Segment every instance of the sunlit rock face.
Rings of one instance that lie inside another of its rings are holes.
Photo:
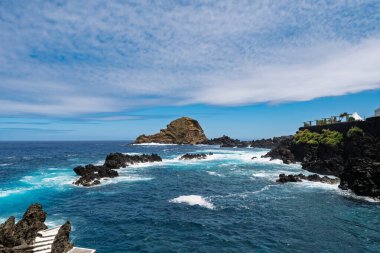
[[[196,144],[206,142],[207,138],[203,130],[198,121],[188,117],[181,117],[171,122],[165,129],[161,129],[160,132],[152,135],[141,135],[137,138],[135,142],[136,144],[145,143],[155,143],[178,144]]]

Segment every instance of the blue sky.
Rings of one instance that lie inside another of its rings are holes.
[[[375,108],[380,107],[380,1],[136,1],[0,1],[0,140],[96,140],[134,139],[138,134],[155,132],[177,117],[185,115],[198,119],[209,137],[215,137],[225,134],[244,139],[260,138],[294,133],[303,121],[330,116],[345,111],[371,116]]]

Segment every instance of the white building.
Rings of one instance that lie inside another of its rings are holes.
[[[380,108],[379,108],[375,110],[375,117],[380,117]]]

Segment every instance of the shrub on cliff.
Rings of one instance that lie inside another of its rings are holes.
[[[337,145],[343,141],[343,136],[340,132],[334,131],[327,129],[323,129],[321,134],[314,132],[308,131],[310,130],[306,129],[296,133],[294,136],[293,141],[296,144],[305,144],[314,145],[325,144],[333,146]]]
[[[350,138],[354,137],[355,136],[363,136],[364,132],[362,129],[356,126],[355,126],[351,128],[350,128],[348,132],[347,133],[347,137]]]
[[[343,134],[337,131],[333,131],[328,129],[323,129],[320,138],[320,143],[326,144],[334,146],[339,144],[343,142]]]
[[[320,134],[314,132],[310,132],[308,129],[304,129],[306,130],[299,131],[295,134],[293,138],[293,142],[296,144],[304,144],[317,145],[319,144]]]

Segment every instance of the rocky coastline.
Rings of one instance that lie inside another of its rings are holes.
[[[312,129],[303,129],[299,131],[291,138],[283,141],[264,156],[273,159],[279,159],[287,164],[300,162],[304,169],[314,173],[339,177],[340,181],[339,187],[344,190],[351,190],[356,194],[362,196],[367,196],[375,198],[380,198],[380,137],[375,131],[367,132],[360,128],[355,126],[348,129],[342,123],[342,130],[335,126],[335,130],[321,129],[317,132]],[[282,180],[287,180],[283,175]]]
[[[205,141],[201,144],[212,145],[219,145],[220,147],[243,148],[249,147],[258,148],[270,149],[274,148],[278,146],[284,141],[292,138],[290,137],[292,136],[283,136],[264,139],[261,139],[249,141],[242,141],[238,139],[234,139],[226,135],[222,135],[224,136]]]
[[[14,215],[10,217],[2,224],[0,224],[0,252],[8,253],[25,252],[38,252],[33,250],[33,244],[40,231],[45,230],[48,228],[45,224],[47,213],[43,211],[42,206],[37,203],[29,206],[22,218],[16,224]],[[69,237],[71,230],[71,225],[68,220],[59,230],[53,241],[51,248],[51,253],[65,253],[72,249],[74,245],[69,241]]]
[[[308,181],[325,183],[330,184],[336,184],[340,182],[339,178],[331,178],[326,176],[322,176],[322,177],[317,174],[307,175],[301,174],[295,175],[291,174],[287,175],[283,174],[280,174],[279,177],[280,178],[275,181],[280,183],[297,182],[301,182],[305,180]]]
[[[237,139],[233,139],[228,136],[224,135],[221,137],[208,140],[206,140],[201,144],[210,145],[218,145],[221,147],[237,147],[242,148],[249,147],[250,143],[246,141],[241,141]]]
[[[103,165],[96,165],[90,164],[83,166],[78,166],[73,169],[74,171],[80,178],[75,181],[74,184],[79,186],[79,185],[87,187],[92,186],[99,185],[102,178],[112,178],[120,176],[116,170],[120,168],[124,168],[130,165],[139,163],[156,162],[160,162],[162,161],[161,157],[156,154],[146,155],[148,154],[138,155],[131,155],[119,153],[110,153],[106,158]]]

